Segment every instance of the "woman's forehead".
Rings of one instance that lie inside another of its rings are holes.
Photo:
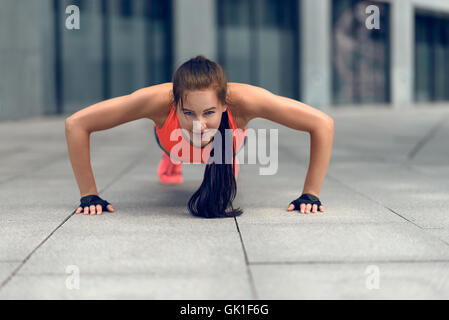
[[[211,100],[215,101],[218,100],[217,96],[215,91],[211,89],[206,89],[208,90],[201,90],[187,91],[184,96],[184,101],[189,102],[195,102],[207,100]]]
[[[216,96],[192,96],[191,98],[183,100],[182,103],[182,108],[185,109],[193,110],[198,111],[207,110],[213,108],[218,108],[221,106],[220,102]]]

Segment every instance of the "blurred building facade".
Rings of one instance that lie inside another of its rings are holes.
[[[70,114],[90,105],[106,99],[127,94],[144,87],[171,81],[172,74],[182,62],[200,53],[218,62],[224,67],[229,81],[248,83],[266,88],[273,93],[299,100],[319,109],[347,106],[362,107],[366,105],[406,109],[423,102],[449,101],[449,1],[441,0],[227,0],[0,0],[0,120],[20,119],[32,116]],[[66,23],[74,12],[70,9],[73,4],[79,8],[80,29],[68,29]],[[379,28],[369,29],[366,21],[378,23]],[[371,5],[378,9],[378,20],[374,20],[376,12]]]

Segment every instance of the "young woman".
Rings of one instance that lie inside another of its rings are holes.
[[[289,204],[287,211],[298,210],[302,213],[325,211],[318,197],[330,159],[334,134],[334,123],[332,118],[322,112],[296,100],[276,95],[262,88],[242,83],[227,83],[226,77],[221,66],[203,56],[199,55],[182,64],[176,71],[173,77],[173,82],[152,86],[138,90],[128,95],[107,100],[88,107],[77,112],[66,119],[66,136],[71,163],[81,194],[80,205],[76,212],[93,215],[108,211],[113,212],[114,208],[109,202],[99,197],[90,163],[89,142],[90,133],[111,128],[121,124],[143,118],[154,120],[156,139],[163,153],[158,168],[159,181],[166,184],[175,184],[182,183],[182,162],[198,162],[207,163],[202,184],[189,200],[188,205],[189,210],[193,215],[208,218],[240,216],[242,210],[232,205],[237,189],[236,183],[239,167],[236,161],[236,154],[244,142],[247,124],[250,120],[258,117],[267,119],[296,130],[309,132],[311,137],[311,151],[309,168],[301,196]],[[233,129],[232,143],[226,143],[225,137],[229,129]]]

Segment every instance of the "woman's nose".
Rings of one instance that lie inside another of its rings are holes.
[[[193,126],[194,130],[199,131],[203,131],[207,128],[207,124],[205,119],[197,119],[196,121],[195,119]]]

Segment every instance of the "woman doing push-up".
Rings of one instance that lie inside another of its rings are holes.
[[[192,215],[208,218],[231,217],[240,215],[243,211],[232,204],[237,192],[236,180],[239,170],[236,154],[245,142],[248,122],[256,118],[264,118],[296,130],[308,132],[311,138],[309,167],[301,195],[287,206],[286,211],[298,210],[302,213],[311,213],[324,212],[324,207],[318,198],[330,160],[334,135],[334,120],[324,113],[296,100],[280,96],[260,87],[241,83],[228,83],[222,66],[200,55],[187,61],[178,68],[173,76],[172,82],[146,87],[127,95],[106,100],[80,110],[66,119],[66,136],[71,163],[80,191],[81,199],[76,214],[93,215],[101,215],[103,211],[115,212],[114,206],[99,196],[94,179],[89,156],[89,137],[92,132],[109,129],[128,122],[144,118],[152,120],[155,125],[154,129],[157,142],[162,151],[162,155],[157,172],[160,182],[166,184],[178,184],[183,182],[182,169],[182,162],[198,162],[206,164],[203,180],[199,188],[191,197],[188,203],[188,208]],[[231,140],[226,138],[232,132]]]

